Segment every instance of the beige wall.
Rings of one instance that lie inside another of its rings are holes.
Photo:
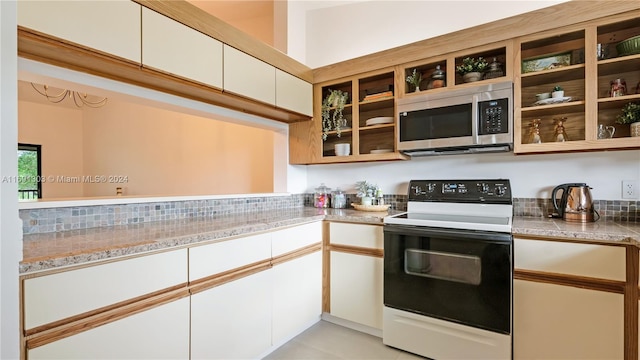
[[[274,0],[246,0],[242,1],[234,0],[188,0],[189,2],[207,12],[242,31],[272,46],[276,45],[274,39],[276,26],[286,26],[286,18],[279,17],[280,24],[275,24],[274,5]],[[286,53],[286,48],[275,47]],[[281,45],[283,39],[279,39],[278,44]],[[286,47],[286,39],[284,44]]]
[[[21,100],[19,107],[19,140],[26,143],[41,144],[43,153],[43,175],[66,176],[106,176],[107,182],[86,182],[78,184],[48,183],[43,185],[44,198],[114,196],[118,186],[123,187],[124,195],[187,195],[265,193],[274,192],[274,133],[270,131],[208,119],[110,99],[107,105],[99,109],[86,108],[82,110],[69,109],[58,105],[43,105]],[[126,176],[126,183],[109,182],[111,176]]]
[[[18,142],[32,144],[41,145],[42,156],[41,160],[42,174],[46,179],[55,179],[42,184],[43,198],[79,197],[83,196],[82,184],[65,183],[59,180],[58,176],[68,176],[73,177],[83,175],[82,130],[82,111],[58,106],[46,105],[22,101],[18,101]]]
[[[273,135],[271,131],[247,127],[124,102],[111,102],[100,110],[85,113],[84,136],[84,169],[86,174],[110,176],[122,175],[128,177],[128,183],[121,184],[126,195],[187,195],[253,193],[273,192]],[[119,184],[113,183],[85,184],[85,196],[105,196],[114,195]]]

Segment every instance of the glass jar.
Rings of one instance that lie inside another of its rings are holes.
[[[319,187],[315,189],[314,196],[314,207],[319,208],[328,208],[330,203],[330,193],[331,189],[327,187],[323,182]]]
[[[610,82],[610,97],[615,97],[622,96],[626,95],[626,83],[624,79],[615,79]]]
[[[342,209],[346,208],[346,195],[343,191],[338,188],[336,188],[336,190],[331,193],[331,204],[332,208],[338,209]]]

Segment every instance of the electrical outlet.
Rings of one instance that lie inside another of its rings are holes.
[[[638,181],[634,180],[623,180],[622,183],[622,199],[636,199],[638,196]]]

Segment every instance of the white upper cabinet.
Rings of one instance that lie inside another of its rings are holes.
[[[142,8],[142,61],[143,65],[216,87],[222,89],[222,43],[219,41],[171,19],[146,8]]]
[[[276,68],[276,106],[285,109],[291,110],[305,115],[312,116],[313,114],[313,85],[294,76],[280,70]]]
[[[224,90],[269,104],[275,105],[276,101],[276,82],[275,67],[225,44],[224,49]]]
[[[38,1],[20,0],[18,4],[18,25],[100,51],[139,63],[141,51],[140,41],[141,21],[141,6],[133,2],[126,0],[94,1]]]

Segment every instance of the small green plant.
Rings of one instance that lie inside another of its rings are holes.
[[[487,61],[482,57],[478,57],[477,61],[476,59],[471,57],[463,58],[462,64],[456,66],[456,72],[462,75],[472,72],[484,72],[488,65]]]
[[[406,82],[412,85],[416,88],[419,88],[419,86],[422,80],[422,73],[417,71],[418,70],[414,68],[412,74],[406,77]]]
[[[366,197],[370,197],[375,196],[378,186],[374,184],[370,183],[366,181],[359,181],[357,182],[356,183],[356,188],[357,192],[356,196],[359,198]]]
[[[640,122],[640,103],[628,103],[622,108],[622,112],[617,118],[616,123],[621,124],[631,124],[636,122]]]
[[[563,91],[563,88],[561,86],[557,85],[553,88],[553,92],[558,91]]]
[[[337,137],[341,137],[341,128],[346,126],[346,120],[343,115],[343,111],[348,101],[349,94],[347,92],[339,90],[329,90],[329,94],[324,98],[321,106],[322,116],[323,140],[327,139],[329,131],[335,130]]]

